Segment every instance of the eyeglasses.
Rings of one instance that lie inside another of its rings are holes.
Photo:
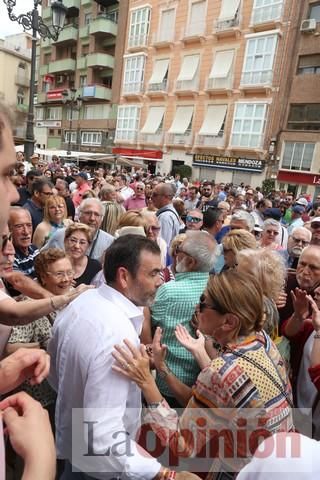
[[[303,247],[307,246],[311,243],[309,241],[305,241],[301,239],[296,238],[296,237],[293,236],[291,237],[294,242],[298,244],[301,243]]]
[[[311,228],[314,229],[320,229],[320,223],[316,222],[312,222],[311,224]]]
[[[89,242],[86,240],[80,240],[74,237],[70,237],[67,239],[71,244],[75,245],[79,244],[81,246],[86,246]]]
[[[5,249],[8,243],[8,242],[12,242],[12,233],[10,233],[8,234],[2,235],[2,248],[1,246],[2,251],[2,253]]]
[[[52,276],[58,280],[63,280],[66,276],[68,279],[73,278],[74,274],[75,273],[71,270],[67,271],[52,272],[48,271],[47,273]]]
[[[144,189],[140,187],[138,187],[137,186],[136,191],[144,191]]]
[[[271,234],[276,236],[280,233],[278,231],[268,230],[266,230],[266,233],[270,235],[271,235]]]
[[[186,218],[186,222],[193,223],[198,223],[202,221],[203,220],[197,217],[192,217],[194,216],[187,215]]]
[[[11,228],[14,228],[18,230],[22,230],[24,228],[28,228],[28,229],[32,228],[32,223],[26,223],[22,224],[16,224],[11,226]]]
[[[89,211],[82,211],[81,214],[88,216],[93,216],[97,218],[102,217],[102,215],[97,212]]]
[[[203,295],[201,295],[199,303],[199,312],[202,313],[206,309],[208,309],[216,311],[222,315],[226,313],[221,306],[216,303],[210,305],[205,302],[205,296]]]

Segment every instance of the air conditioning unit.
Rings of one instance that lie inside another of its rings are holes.
[[[300,31],[306,33],[311,33],[315,31],[316,29],[316,23],[317,25],[316,19],[305,19],[307,20],[303,20],[301,24]]]
[[[64,83],[64,75],[58,75],[56,78],[56,83],[59,84]]]

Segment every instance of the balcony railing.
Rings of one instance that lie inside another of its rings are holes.
[[[166,138],[166,142],[167,144],[176,145],[191,145],[193,136],[191,130],[188,130],[183,134],[168,133]]]
[[[198,75],[197,77],[191,80],[180,80],[182,81],[177,80],[176,83],[176,91],[197,91],[199,86],[199,80]]]
[[[148,42],[148,35],[146,32],[145,34],[129,36],[128,46],[129,48],[140,47],[146,47]]]
[[[263,146],[264,139],[264,135],[260,134],[233,133],[232,132],[230,139],[230,144],[227,149],[233,148],[236,149],[257,150],[255,149],[261,150]]]
[[[222,78],[209,78],[207,82],[207,89],[210,90],[215,90],[232,89],[233,83],[233,77],[234,76],[230,75],[228,77]]]
[[[241,86],[248,86],[253,85],[251,86],[260,85],[271,85],[272,83],[273,74],[273,70],[269,69],[271,70],[267,70],[255,72],[244,72],[242,73],[241,82]]]
[[[240,22],[240,17],[238,13],[234,18],[226,20],[217,20],[216,25],[216,31],[219,32],[220,32],[232,29],[239,26]]]
[[[124,130],[122,131],[116,130],[115,137],[115,142],[126,141],[130,143],[133,143],[137,141],[138,136],[138,132],[129,130],[131,131]]]
[[[123,94],[138,94],[136,95],[143,93],[143,82],[131,82],[133,83],[128,83],[123,85]]]
[[[223,147],[225,146],[225,142],[224,131],[222,130],[217,134],[219,135],[206,135],[198,134],[196,138],[196,145],[201,146]]]
[[[153,92],[166,92],[167,90],[168,84],[168,80],[166,79],[159,83],[149,83],[148,86],[148,91]]]
[[[164,133],[163,131],[152,134],[140,134],[140,142],[142,143],[161,144],[163,141],[164,137]]]
[[[251,24],[254,25],[280,20],[282,13],[283,4],[282,0],[277,4],[271,5],[253,9],[251,21]]]

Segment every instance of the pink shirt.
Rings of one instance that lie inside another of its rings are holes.
[[[86,183],[84,183],[84,184],[77,188],[74,192],[72,196],[72,200],[76,208],[77,207],[81,204],[83,194],[87,191],[90,190],[90,186]]]
[[[143,208],[146,207],[145,197],[137,197],[133,196],[125,201],[124,204],[126,210],[138,210]]]

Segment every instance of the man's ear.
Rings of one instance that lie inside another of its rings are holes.
[[[117,272],[116,281],[121,288],[122,289],[124,290],[127,289],[128,285],[129,274],[128,270],[124,267],[119,267]]]

